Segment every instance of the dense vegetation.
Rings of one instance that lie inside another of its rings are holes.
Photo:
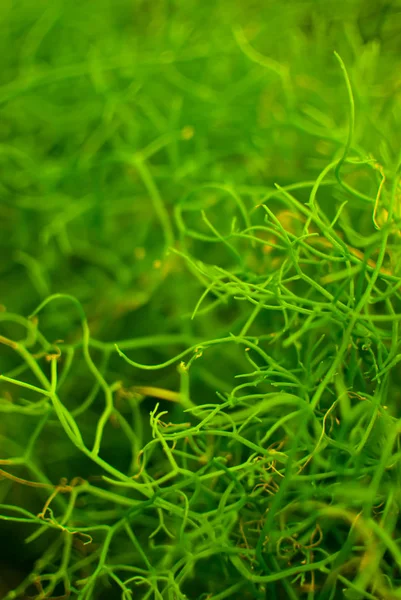
[[[257,0],[244,2],[184,0],[2,0],[0,7],[0,249],[0,596],[6,600],[29,598],[200,600],[246,599],[381,600],[401,598],[401,536],[400,359],[401,281],[400,88],[401,3],[381,0]]]

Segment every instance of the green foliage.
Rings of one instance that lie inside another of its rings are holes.
[[[401,6],[398,2],[262,1],[246,2],[103,0],[97,2],[6,0],[0,6],[1,39],[0,100],[0,247],[1,251],[0,374],[0,594],[5,600],[50,598],[167,600],[280,599],[335,600],[343,598],[381,600],[401,598],[400,457],[401,184],[401,151],[397,129],[401,116],[398,66]]]

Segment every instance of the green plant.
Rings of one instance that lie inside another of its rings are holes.
[[[256,3],[245,8],[224,3],[100,1],[94,16],[90,4],[24,2],[4,4],[1,15],[6,45],[22,38],[18,55],[4,58],[0,99],[3,109],[3,131],[10,139],[0,147],[3,309],[0,313],[0,532],[6,548],[2,555],[5,600],[35,598],[202,600],[285,598],[315,600],[400,598],[401,591],[400,508],[400,293],[401,153],[394,129],[401,113],[395,63],[398,5],[382,2],[379,9],[358,1],[341,6],[320,2]],[[10,561],[21,571],[11,583]]]

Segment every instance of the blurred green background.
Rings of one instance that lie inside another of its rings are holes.
[[[171,223],[174,205],[186,194],[205,182],[266,188],[276,182],[282,185],[314,178],[346,140],[348,102],[341,72],[333,55],[334,49],[341,54],[353,81],[357,116],[356,142],[381,163],[391,163],[399,149],[396,128],[400,118],[400,83],[397,63],[400,50],[400,2],[375,1],[198,2],[101,0],[95,2],[3,0],[1,7],[0,133],[1,213],[0,224],[2,303],[9,311],[27,314],[49,293],[69,292],[82,301],[91,320],[94,335],[116,340],[128,326],[131,335],[165,328],[164,314],[173,321],[194,298],[188,293],[176,300],[183,279],[178,268],[155,268],[176,235],[175,227],[161,228],[160,212],[150,198],[156,188]],[[135,166],[134,154],[150,148],[146,164],[152,183]],[[240,48],[249,44],[262,65],[249,59]],[[63,318],[57,315],[58,327],[63,338]]]

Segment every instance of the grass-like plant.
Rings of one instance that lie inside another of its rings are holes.
[[[396,2],[258,1],[252,3],[104,0],[96,2],[23,0],[2,3],[0,186],[1,301],[0,330],[0,597],[6,600],[28,599],[219,600],[229,599],[386,600],[401,598],[400,459],[401,184],[401,148],[396,128],[401,116],[397,63],[401,8]]]

